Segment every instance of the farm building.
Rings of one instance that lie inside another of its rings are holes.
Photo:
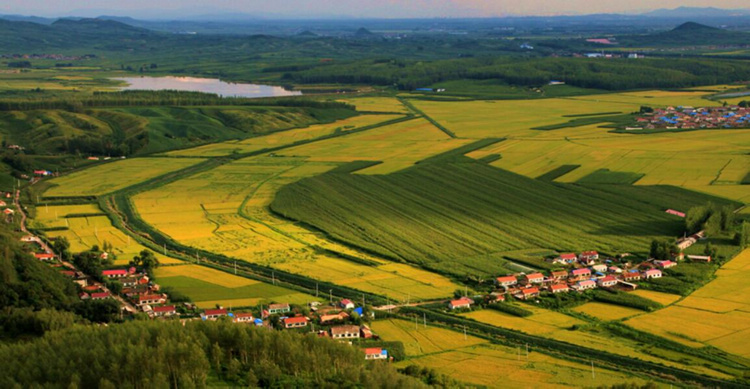
[[[129,270],[122,269],[106,270],[102,271],[102,275],[107,278],[121,278],[135,273],[135,269],[133,268],[127,269]]]
[[[227,310],[225,309],[210,309],[205,311],[205,312],[201,314],[201,318],[204,320],[215,320],[222,316],[227,316]]]
[[[341,326],[332,327],[330,331],[332,339],[355,339],[360,337],[360,327],[353,325],[343,325]]]
[[[669,260],[664,260],[666,261],[655,261],[654,263],[659,267],[663,269],[666,269],[671,268],[677,265],[678,264],[674,262]]]
[[[152,311],[154,317],[167,317],[172,316],[177,314],[174,304],[169,306],[158,306],[153,308]]]
[[[618,281],[615,277],[611,276],[606,276],[606,277],[599,279],[597,282],[600,287],[612,287],[616,285]]]
[[[607,266],[604,264],[598,264],[591,266],[592,271],[596,272],[603,273],[607,271]]]
[[[90,296],[92,300],[103,300],[111,297],[110,293],[106,292],[101,292],[97,293],[92,293]]]
[[[309,319],[305,317],[301,316],[296,316],[298,317],[290,317],[283,319],[284,327],[287,328],[298,328],[307,326]]]
[[[623,280],[628,281],[634,281],[639,280],[642,278],[641,273],[637,270],[631,270],[627,272],[622,276]]]
[[[530,287],[532,288],[528,288],[520,290],[516,295],[517,298],[524,300],[530,299],[538,296],[540,292],[538,288],[536,287]]]
[[[354,309],[355,307],[355,305],[351,300],[347,299],[342,299],[339,304],[341,308],[346,309]]]
[[[574,288],[580,291],[581,291],[589,289],[593,289],[597,286],[595,281],[591,280],[585,280],[577,282],[574,286]]]
[[[691,255],[687,255],[687,258],[691,260],[692,261],[710,263],[711,261],[711,256],[705,256]]]
[[[346,312],[342,312],[335,314],[321,315],[319,321],[320,319],[320,324],[325,324],[338,321],[343,321],[350,317],[349,316]]]
[[[166,303],[166,299],[165,295],[145,294],[147,295],[141,295],[137,297],[137,305],[140,306]]]
[[[558,258],[561,262],[565,263],[570,264],[576,261],[577,257],[575,253],[562,253]]]
[[[253,313],[235,313],[234,316],[234,322],[239,323],[253,323],[255,319],[254,318],[252,314]]]
[[[291,311],[289,304],[270,304],[268,309],[268,313],[271,314],[280,314],[287,313]]]
[[[517,280],[515,276],[506,276],[502,277],[498,277],[495,282],[500,286],[506,287],[515,285],[517,284]]]
[[[556,293],[562,293],[569,292],[570,289],[567,284],[555,284],[550,286],[550,290],[553,294]]]
[[[591,276],[591,270],[587,268],[578,268],[580,269],[575,269],[570,272],[571,277],[578,278],[583,277],[587,277]]]
[[[53,254],[47,253],[36,253],[34,255],[36,259],[46,261],[53,260],[57,257]]]
[[[522,276],[524,283],[529,284],[539,284],[544,282],[544,275],[540,273],[531,273],[533,274],[529,274]]]
[[[449,307],[451,310],[458,309],[469,309],[474,302],[473,300],[465,297],[455,300],[449,301]]]
[[[3,210],[3,213],[6,215],[10,215],[14,214],[14,210],[10,209],[11,208],[7,208]]]
[[[662,271],[658,269],[648,269],[650,270],[646,270],[643,274],[643,278],[646,279],[657,278],[661,278],[662,276]]]
[[[387,350],[379,348],[366,348],[365,350],[364,348],[365,358],[367,360],[377,360],[388,359],[388,354]]]
[[[568,273],[565,271],[553,271],[552,273],[551,271],[550,277],[555,280],[563,280],[568,278]]]
[[[599,255],[597,251],[583,251],[578,257],[579,261],[584,261],[588,262],[595,261],[599,259]]]
[[[684,218],[686,217],[686,214],[682,212],[671,209],[664,211],[669,214]]]

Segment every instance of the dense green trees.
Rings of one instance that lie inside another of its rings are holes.
[[[144,249],[130,261],[130,265],[141,268],[150,273],[153,269],[157,268],[160,264],[158,259],[151,250]]]
[[[733,207],[728,205],[721,207],[712,203],[705,204],[707,205],[693,207],[688,210],[685,220],[685,225],[687,233],[692,234],[705,229],[706,235],[714,235],[731,230],[733,227],[736,219]]]
[[[669,239],[663,239],[659,240],[653,240],[650,247],[649,256],[652,258],[659,260],[668,260],[672,259],[672,255],[678,253],[679,249],[676,245],[673,240]]]
[[[6,373],[0,376],[0,387],[29,387],[37,385],[53,388],[75,387],[80,388],[99,387],[150,388],[205,387],[209,377],[237,386],[290,387],[344,387],[359,386],[375,388],[413,388],[426,386],[422,381],[400,374],[390,364],[366,362],[362,351],[352,346],[307,334],[271,331],[235,324],[229,321],[212,322],[190,322],[184,327],[178,322],[134,322],[102,328],[78,327],[63,331],[50,333],[43,338],[24,344],[0,346],[0,363]],[[436,376],[426,381],[438,384],[446,381]]]

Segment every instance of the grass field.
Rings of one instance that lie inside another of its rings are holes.
[[[317,300],[315,297],[288,289],[248,279],[198,265],[178,265],[161,267],[156,270],[156,280],[160,285],[172,288],[191,298],[199,308],[210,308],[219,305],[227,307],[247,307],[276,302],[283,303],[304,304]]]
[[[649,328],[659,334],[688,344],[705,343],[718,347],[728,352],[750,358],[750,345],[748,341],[750,333],[750,285],[745,281],[750,273],[750,250],[745,250],[742,254],[726,264],[717,272],[717,278],[678,303],[665,309],[629,320],[627,324],[640,329]]]
[[[67,230],[46,231],[46,235],[52,238],[66,237],[70,244],[70,251],[76,253],[88,250],[95,245],[102,247],[105,241],[111,244],[113,248],[112,252],[116,257],[114,265],[119,266],[126,265],[136,255],[146,248],[112,225],[110,219],[105,216],[75,217],[64,218],[63,215],[79,213],[101,213],[100,209],[91,203],[87,205],[59,206],[39,207],[37,211],[37,218],[33,220],[32,225],[47,227],[67,227]],[[158,252],[154,252],[161,264],[168,264],[183,263],[183,261],[165,256]],[[53,218],[56,213],[60,218]]]
[[[174,156],[207,157],[229,155],[237,153],[246,153],[312,139],[340,132],[345,132],[398,118],[400,115],[361,115],[327,124],[312,125],[308,127],[277,132],[267,135],[250,138],[244,140],[221,142],[188,149],[169,152],[165,155]]]
[[[596,302],[590,302],[583,305],[573,308],[573,311],[582,313],[606,321],[618,320],[643,313],[641,310],[609,304]]]
[[[345,99],[339,100],[356,106],[357,111],[374,112],[386,112],[407,113],[408,109],[397,99],[392,97],[359,97],[357,98]]]
[[[50,181],[55,186],[45,192],[45,196],[56,197],[85,196],[95,196],[110,193],[158,176],[173,171],[185,168],[201,161],[197,159],[182,158],[178,159],[148,158],[134,158],[100,165],[57,178]]]

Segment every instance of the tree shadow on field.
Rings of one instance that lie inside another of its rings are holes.
[[[684,231],[684,224],[680,221],[659,220],[661,221],[642,221],[627,223],[621,223],[606,225],[594,230],[586,231],[590,234],[595,235],[613,235],[636,236],[642,236],[665,235],[677,237],[682,235]]]

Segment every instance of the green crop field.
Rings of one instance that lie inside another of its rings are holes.
[[[201,308],[212,308],[218,305],[229,307],[253,307],[259,304],[280,303],[305,304],[317,300],[315,297],[277,286],[251,280],[198,265],[178,265],[158,268],[156,272],[156,280],[160,285],[172,288],[189,297]]]
[[[628,187],[628,196],[595,187],[554,184],[531,179],[474,162],[466,161],[462,163],[425,163],[411,169],[385,176],[348,175],[331,173],[303,180],[281,189],[271,207],[277,212],[287,217],[315,226],[335,238],[391,258],[408,261],[455,274],[496,274],[502,270],[502,264],[496,261],[479,262],[465,258],[494,252],[542,247],[562,251],[578,251],[593,249],[609,253],[647,251],[652,238],[680,235],[683,226],[680,219],[663,213],[669,207],[705,204],[706,197],[676,188],[654,188]],[[661,192],[659,197],[652,197],[651,192]]]

